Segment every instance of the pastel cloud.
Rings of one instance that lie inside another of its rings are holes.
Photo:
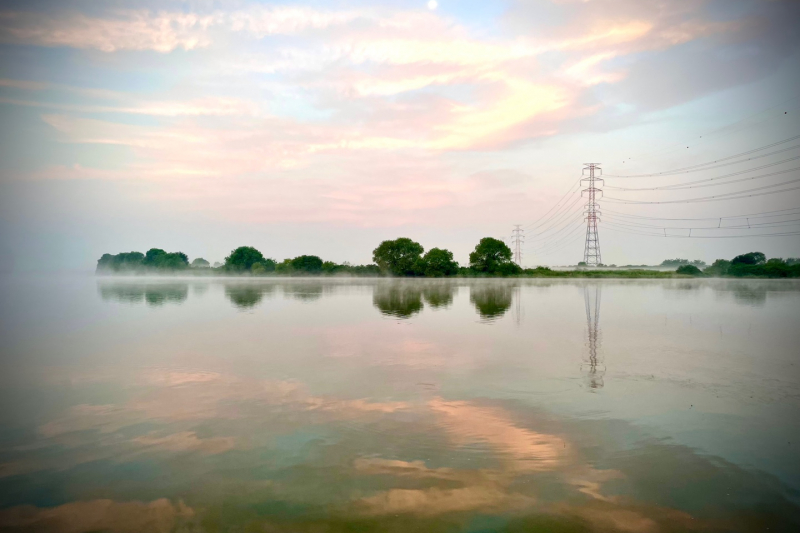
[[[123,168],[103,169],[72,165],[42,165],[24,177],[41,179],[144,180],[153,185],[156,197],[217,216],[256,222],[332,222],[361,225],[423,222],[466,223],[454,215],[459,207],[476,207],[488,217],[523,206],[528,198],[522,185],[476,180],[466,164],[452,164],[462,152],[504,153],[527,142],[577,130],[611,111],[616,100],[628,101],[634,110],[620,122],[634,122],[641,110],[701,94],[716,82],[697,82],[697,88],[662,95],[647,75],[659,58],[689,43],[751,42],[764,36],[753,29],[757,15],[728,19],[713,16],[709,2],[603,1],[592,2],[509,3],[507,12],[496,21],[499,31],[487,32],[447,15],[446,10],[400,9],[390,6],[323,10],[301,5],[268,6],[244,3],[217,7],[165,5],[163,10],[95,8],[92,12],[7,11],[0,14],[0,30],[6,43],[103,51],[88,55],[86,61],[110,71],[154,58],[137,52],[157,52],[165,84],[148,91],[113,92],[106,86],[75,87],[61,83],[10,79],[0,80],[0,103],[42,109],[41,118],[62,143],[125,146],[136,157]],[[504,167],[504,157],[487,171],[508,175],[523,167]],[[659,70],[658,75],[684,75],[673,66]],[[540,16],[543,9],[559,13],[553,20]]]
[[[210,30],[220,27],[232,32],[246,32],[256,37],[277,34],[291,34],[307,29],[318,29],[347,22],[357,17],[356,13],[325,12],[299,7],[266,7],[257,5],[245,10],[231,12],[215,11],[202,14],[128,9],[109,12],[101,16],[90,16],[77,12],[63,13],[57,16],[32,12],[0,12],[0,28],[5,41],[44,46],[96,49],[105,52],[125,50],[151,50],[164,53],[180,48],[187,50],[209,46],[212,42]]]
[[[122,50],[153,50],[159,52],[169,52],[179,47],[188,50],[209,45],[209,40],[203,33],[213,21],[213,17],[202,17],[191,14],[165,13],[152,15],[142,11],[125,11],[114,17],[90,17],[80,13],[72,13],[67,16],[44,16],[38,13],[8,12],[0,14],[0,33],[5,41],[43,46],[97,49],[106,52]]]

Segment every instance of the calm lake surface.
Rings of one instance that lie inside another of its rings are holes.
[[[790,281],[684,280],[455,281],[150,279],[75,277],[4,279],[0,283],[0,531],[314,532],[667,531],[800,531],[800,283]]]

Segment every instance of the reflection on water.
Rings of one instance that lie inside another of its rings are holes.
[[[489,283],[475,284],[470,287],[470,299],[478,312],[481,318],[489,320],[495,319],[504,315],[512,305],[514,294],[514,287],[506,282],[496,283],[487,282]]]
[[[283,293],[290,297],[302,301],[313,301],[322,298],[325,286],[322,282],[304,282],[293,283],[283,286]]]
[[[189,287],[188,283],[112,283],[98,282],[98,289],[102,299],[128,303],[146,303],[153,306],[158,306],[167,303],[181,303],[185,301],[188,295]]]
[[[349,531],[574,531],[579,532],[800,531],[800,468],[796,460],[800,377],[795,366],[800,284],[764,285],[691,282],[420,280],[296,280],[106,281],[60,290],[46,284],[4,289],[3,316],[22,317],[4,341],[0,425],[0,531],[90,532]],[[756,308],[735,295],[744,288],[765,295]],[[182,302],[166,312],[152,303]],[[599,327],[603,292],[603,335]],[[414,320],[384,320],[383,315]]]
[[[375,287],[373,293],[373,304],[382,314],[399,318],[409,318],[422,311],[424,307],[423,300],[432,309],[446,308],[452,304],[454,298],[458,291],[458,287],[455,283],[429,280],[393,280],[385,283],[378,283]]]
[[[601,294],[601,285],[595,285],[592,289],[588,285],[584,287],[584,297],[586,313],[587,329],[587,341],[588,353],[581,370],[586,374],[588,388],[592,391],[602,388],[604,384],[603,379],[605,372],[605,368],[602,362],[598,362],[598,350],[600,343],[600,332],[599,325]]]
[[[447,282],[432,282],[423,285],[422,290],[423,297],[428,305],[434,309],[445,308],[451,305],[456,294],[457,294],[458,288],[455,284]]]
[[[375,287],[373,294],[373,304],[382,314],[402,318],[408,318],[422,311],[423,307],[421,287],[401,282],[393,282],[389,284],[382,284]]]
[[[225,295],[236,308],[244,310],[252,308],[259,304],[265,296],[274,294],[276,286],[272,284],[230,283],[226,283],[224,286]]]

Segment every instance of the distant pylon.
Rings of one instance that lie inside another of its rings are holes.
[[[582,175],[588,170],[589,176],[581,179],[581,183],[587,182],[588,187],[582,190],[581,195],[587,194],[588,198],[584,213],[587,226],[585,245],[584,260],[587,266],[597,266],[601,264],[601,256],[597,226],[598,218],[601,213],[596,198],[598,192],[602,195],[602,189],[597,187],[597,183],[604,184],[603,180],[594,174],[597,172],[602,176],[602,170],[600,164],[592,163],[586,163]]]
[[[516,225],[512,233],[512,243],[514,246],[514,260],[517,265],[522,265],[522,245],[524,242],[524,229],[522,229],[521,225]]]

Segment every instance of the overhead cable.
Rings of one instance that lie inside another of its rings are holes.
[[[723,158],[708,162],[655,173],[625,175],[605,174],[605,177],[626,178],[655,177],[681,173],[692,172],[700,170],[706,170],[719,167],[709,167],[710,165],[751,154],[799,139],[800,139],[800,134],[781,141],[775,142],[759,148],[750,150]],[[787,149],[768,154],[764,154],[750,159],[754,159],[771,155],[796,148],[792,147]],[[723,166],[748,161],[748,159],[742,161],[727,163]],[[707,167],[709,168],[699,168],[701,167]]]
[[[664,186],[643,188],[628,188],[605,185],[604,188],[625,191],[644,191],[667,190],[678,190],[716,186],[723,186],[728,184],[764,178],[800,170],[800,166],[757,176],[728,181],[717,184],[695,185],[748,173],[757,170],[774,166],[795,160],[800,159],[800,156],[792,158],[751,169],[736,172],[712,178]]]

